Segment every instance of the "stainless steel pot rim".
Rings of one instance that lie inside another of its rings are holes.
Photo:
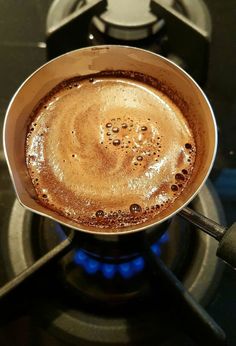
[[[152,52],[139,48],[123,45],[102,45],[98,46],[93,46],[82,48],[68,52],[53,59],[41,66],[28,77],[21,85],[17,90],[13,96],[11,100],[7,109],[3,127],[3,147],[10,174],[11,179],[15,190],[16,195],[21,205],[32,212],[34,212],[44,217],[47,217],[53,220],[58,222],[63,225],[71,228],[78,231],[82,231],[87,233],[99,235],[99,234],[110,235],[119,233],[120,234],[126,234],[141,231],[147,229],[147,228],[156,226],[169,219],[175,215],[186,206],[191,202],[198,193],[206,181],[209,175],[213,165],[216,154],[218,142],[217,126],[213,110],[205,94],[193,78],[185,71],[175,63],[162,56]],[[202,181],[196,190],[182,205],[169,215],[166,216],[162,219],[152,223],[148,226],[146,225],[138,227],[133,230],[123,230],[111,231],[104,229],[101,232],[100,230],[92,231],[80,226],[76,227],[68,222],[64,222],[48,214],[34,209],[29,207],[23,203],[19,195],[14,181],[13,174],[10,163],[8,159],[7,151],[6,146],[6,130],[8,115],[10,111],[15,99],[22,88],[26,85],[28,81],[36,75],[39,71],[43,69],[48,65],[53,63],[54,61],[59,60],[63,57],[68,55],[72,55],[78,51],[95,50],[106,50],[114,48],[125,49],[131,49],[132,52],[137,51],[141,51],[147,54],[158,57],[159,59],[164,61],[171,66],[182,73],[186,78],[192,82],[205,101],[209,109],[211,117],[212,122],[214,126],[215,141],[214,144],[214,150],[212,154],[212,159],[207,171]]]

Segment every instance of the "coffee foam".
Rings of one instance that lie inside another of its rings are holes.
[[[191,130],[186,119],[178,107],[164,94],[156,88],[134,79],[98,76],[94,78],[75,79],[64,83],[42,101],[33,115],[26,141],[26,162],[39,202],[47,207],[84,226],[93,227],[99,231],[103,229],[114,230],[151,221],[172,203],[181,193],[189,181],[195,159],[195,144]]]

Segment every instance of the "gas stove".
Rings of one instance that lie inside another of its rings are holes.
[[[155,228],[148,229],[143,236],[129,235],[122,237],[103,238],[77,233],[72,246],[61,256],[31,276],[1,301],[3,314],[0,326],[0,345],[45,346],[84,345],[184,345],[223,344],[217,323],[227,335],[229,345],[234,345],[236,338],[234,327],[236,320],[235,272],[216,257],[217,242],[176,215],[169,224],[163,223],[163,236],[158,240],[155,235]],[[70,50],[90,45],[105,44],[122,44],[140,47],[164,55],[188,71],[203,87],[215,107],[220,134],[219,152],[209,181],[205,185],[191,205],[193,209],[222,224],[231,223],[235,220],[236,187],[235,182],[235,139],[232,135],[235,124],[233,120],[234,98],[224,84],[224,78],[218,71],[214,61],[224,60],[224,52],[216,45],[218,22],[224,19],[217,16],[221,5],[216,1],[201,1],[141,1],[136,4],[132,1],[117,1],[74,0],[58,1],[26,2],[24,8],[20,7],[2,4],[10,21],[3,20],[6,31],[10,23],[16,26],[0,41],[6,66],[11,66],[11,73],[1,66],[8,82],[0,94],[2,109],[6,107],[14,90],[18,87],[25,77],[48,59],[55,57]],[[26,211],[15,198],[3,154],[1,154],[0,201],[0,265],[0,282],[2,286],[48,254],[73,235],[71,230],[64,229],[59,224]],[[182,295],[169,290],[168,283],[161,282],[162,274],[158,272],[160,283],[154,278],[146,252],[152,253],[153,260],[165,264],[171,281],[182,286]],[[222,7],[233,26],[233,2],[228,2],[228,8]],[[220,113],[221,109],[228,113],[226,120]],[[227,39],[232,45],[232,52],[236,50],[233,40]],[[194,299],[186,298],[184,292],[189,292]],[[233,54],[229,56],[229,65],[233,60]],[[208,326],[211,322],[214,326],[210,332]],[[233,90],[233,81],[227,81]],[[12,15],[12,11],[18,14],[17,19]],[[213,34],[210,26],[213,19]],[[127,10],[135,6],[135,11]],[[0,115],[3,123],[4,113]],[[47,38],[44,43],[45,31]],[[205,313],[201,306],[210,314]]]

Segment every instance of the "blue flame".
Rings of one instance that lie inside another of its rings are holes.
[[[74,258],[74,262],[78,265],[84,266],[84,264],[87,260],[87,256],[88,257],[84,251],[80,249],[79,249],[75,251]]]
[[[131,261],[133,269],[135,273],[139,273],[140,272],[144,269],[145,265],[145,263],[143,257],[139,257],[135,258],[132,262]]]
[[[84,267],[85,271],[90,274],[95,274],[100,268],[101,264],[97,261],[93,259],[89,258],[91,259],[87,259],[89,260],[85,262]]]
[[[116,272],[116,265],[112,264],[104,263],[103,265],[102,263],[102,267],[101,269],[103,276],[107,279],[111,279],[115,276]]]
[[[74,254],[74,263],[84,269],[87,274],[92,275],[98,273],[102,274],[104,278],[109,279],[113,279],[117,275],[118,275],[125,279],[129,279],[140,273],[144,270],[145,266],[145,261],[142,256],[138,256],[128,261],[117,264],[112,264],[107,262],[104,258],[98,259],[94,259],[91,255],[87,253],[82,249],[77,249]],[[158,256],[160,256],[162,251],[162,246],[169,241],[169,235],[166,231],[158,241],[151,245],[151,250]]]
[[[125,262],[127,263],[122,263],[118,265],[118,270],[120,274],[123,278],[127,279],[132,277],[134,273],[134,271],[132,267],[131,262]]]
[[[159,243],[155,243],[151,246],[151,250],[158,256],[162,255],[161,254],[161,249]]]
[[[168,242],[170,238],[168,232],[165,232],[162,236],[158,241],[157,243],[160,244],[164,244]]]

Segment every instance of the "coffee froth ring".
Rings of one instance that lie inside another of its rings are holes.
[[[151,221],[177,199],[188,184],[195,161],[196,148],[192,130],[181,110],[158,86],[158,81],[152,79],[153,83],[149,83],[141,74],[124,71],[106,72],[91,76],[76,77],[61,83],[42,99],[31,115],[31,120],[27,136],[25,153],[28,170],[38,198],[39,203],[86,227],[111,230],[120,229]]]

